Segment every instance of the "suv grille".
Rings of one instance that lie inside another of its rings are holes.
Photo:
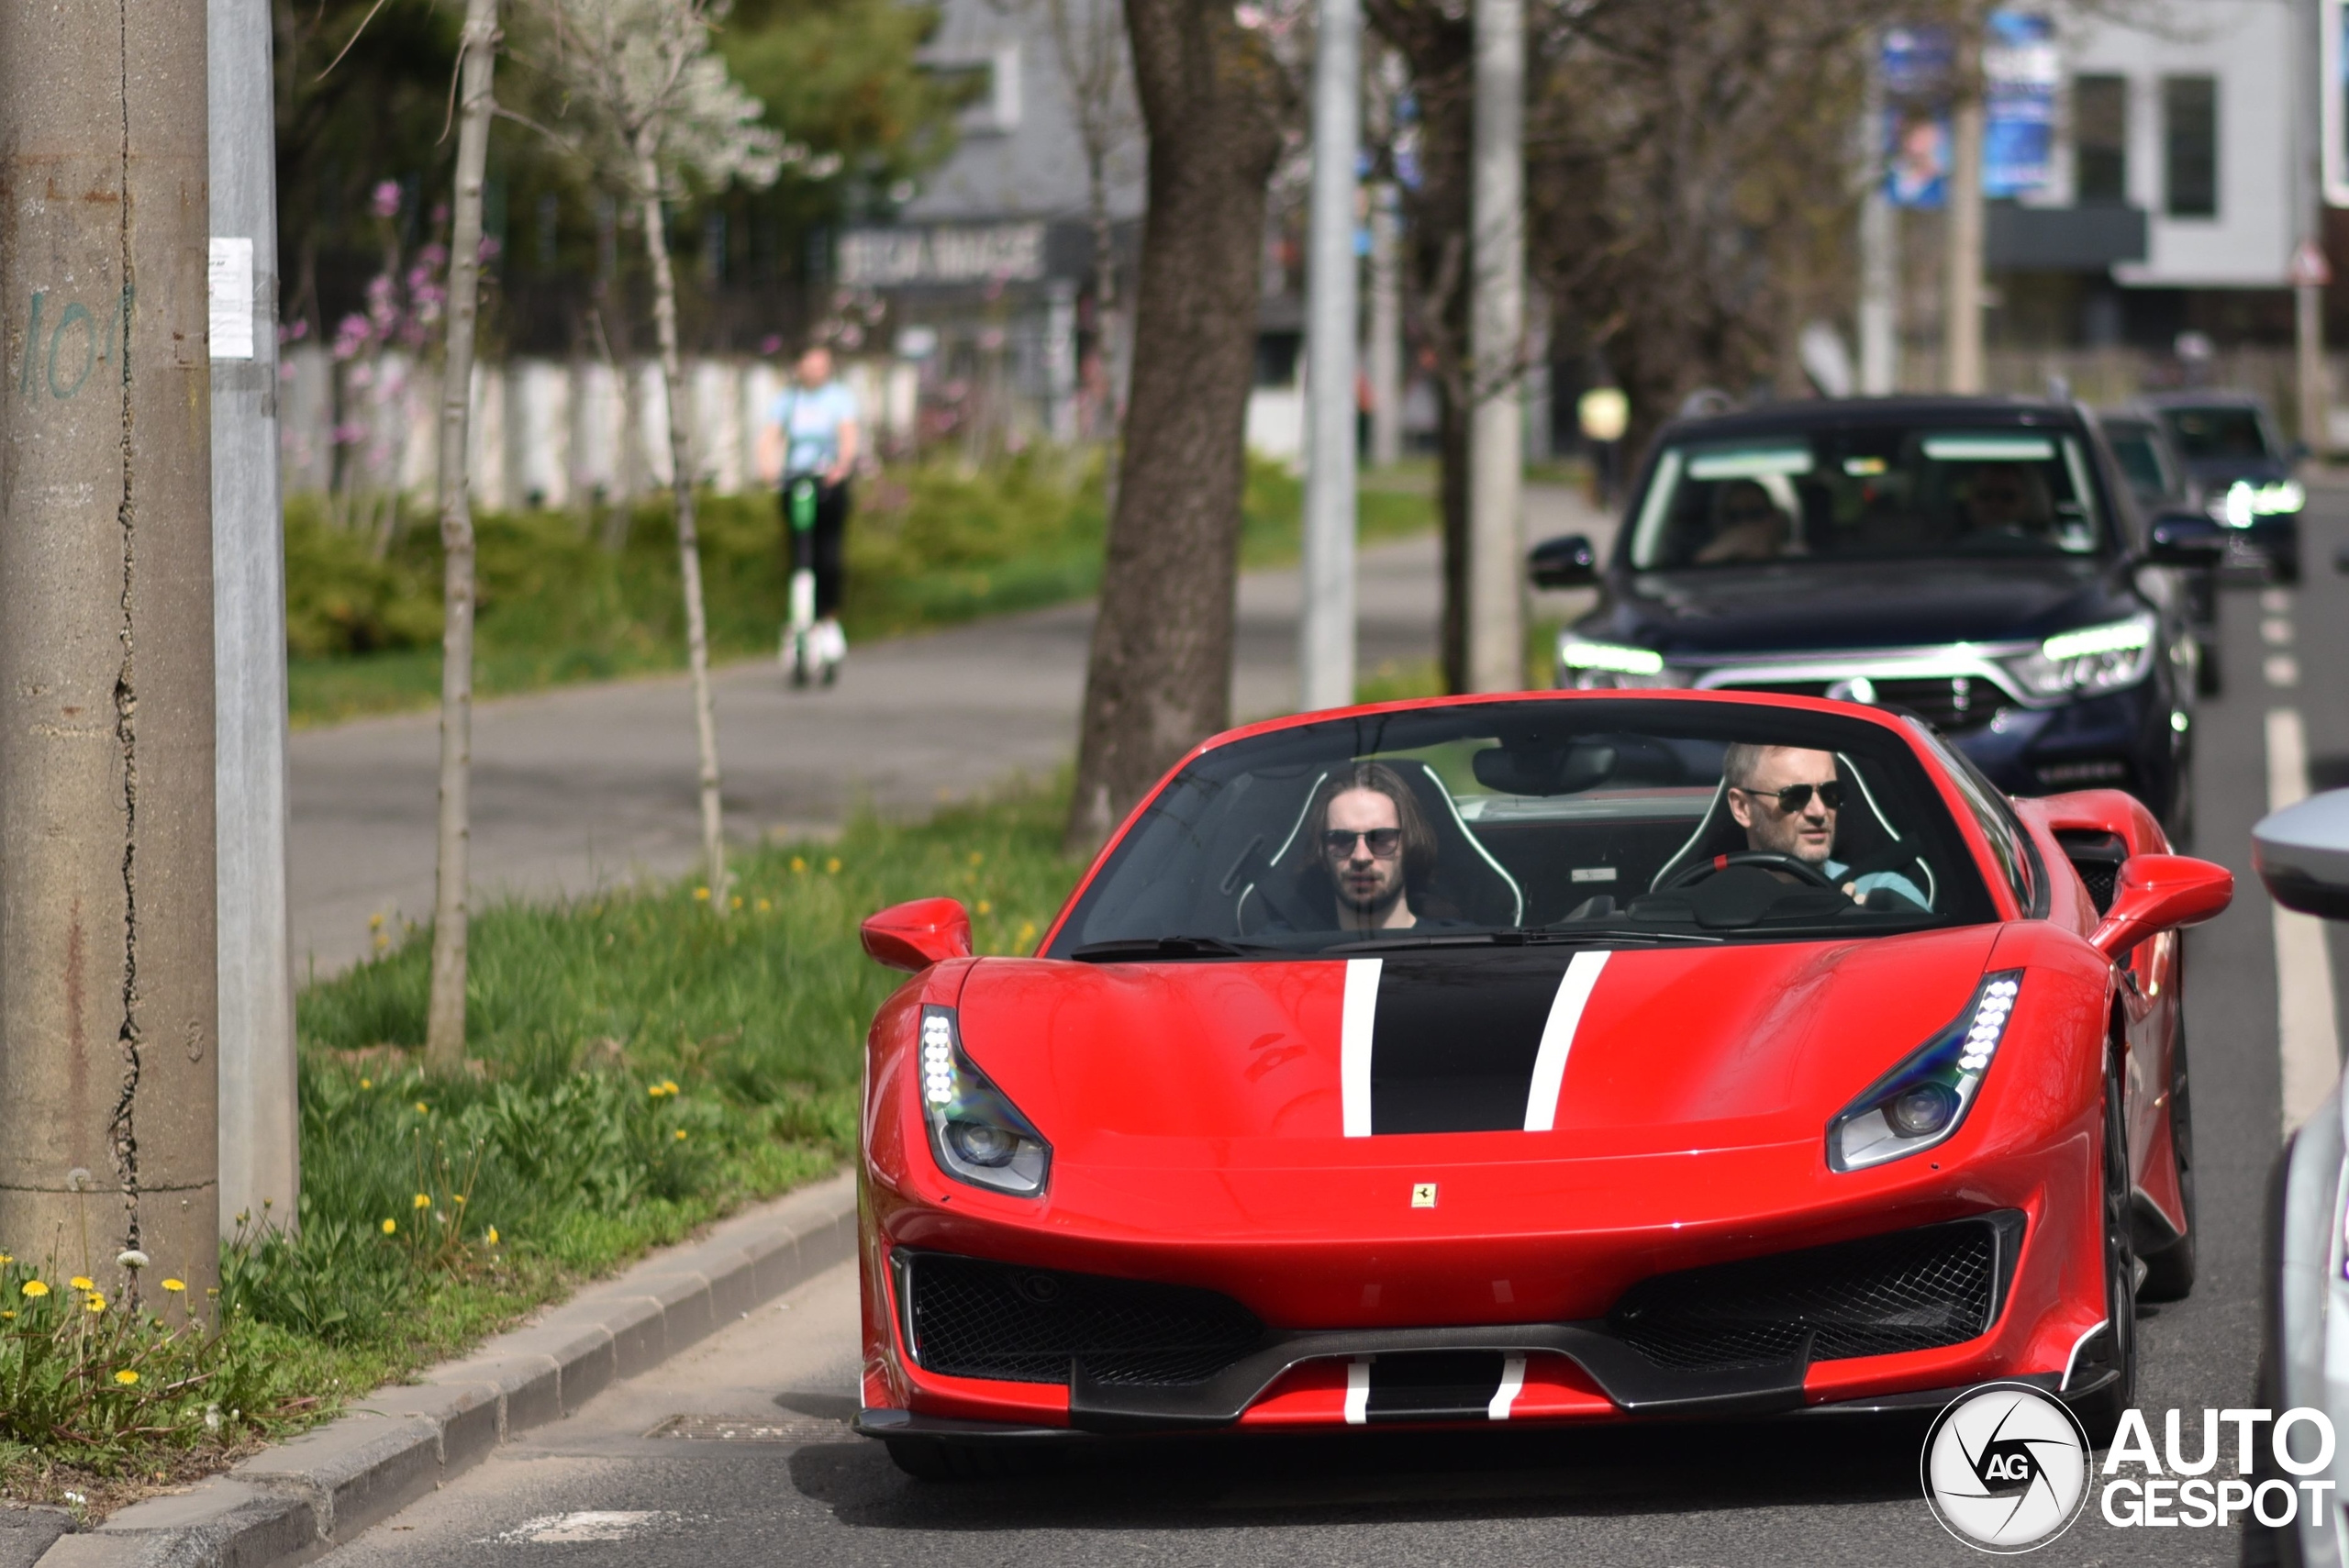
[[[1876,703],[1910,711],[1943,732],[1963,732],[1987,724],[2007,696],[1995,683],[1974,676],[1945,676],[1872,679]],[[1826,697],[1831,682],[1821,681],[1740,683],[1736,689],[1809,697]]]
[[[907,1257],[913,1335],[918,1364],[944,1374],[1023,1382],[1067,1384],[1073,1361],[1082,1360],[1091,1379],[1108,1385],[1177,1385],[1205,1382],[1261,1343],[1264,1327],[1248,1309],[1223,1295],[1202,1289],[1027,1268],[944,1254],[924,1253]]]
[[[1961,1343],[1987,1330],[1996,1316],[1999,1250],[1993,1222],[1983,1218],[1928,1227],[1861,1240],[1652,1277],[1628,1291],[1609,1319],[1617,1334],[1661,1366],[1692,1369],[1786,1361],[1798,1353],[1806,1332],[1813,1336],[1809,1359],[1820,1361],[1916,1351]]]

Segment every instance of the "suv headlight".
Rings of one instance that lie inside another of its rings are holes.
[[[2064,632],[2047,638],[2036,651],[2004,661],[2005,667],[2025,691],[2041,697],[2056,697],[2079,693],[2120,688],[2138,684],[2151,672],[2158,623],[2150,609],[2120,621]]]
[[[1991,1065],[2018,995],[2022,971],[2013,970],[1987,974],[1971,1002],[1956,1020],[1863,1094],[1830,1123],[1827,1140],[1829,1164],[1836,1171],[1846,1172],[1876,1166],[1946,1142],[1961,1124]]]
[[[2307,493],[2297,480],[2286,480],[2258,484],[2238,479],[2224,491],[2210,495],[2206,505],[2207,513],[2214,519],[2233,528],[2247,528],[2257,517],[2296,514],[2303,510]]]
[[[1036,1196],[1043,1193],[1051,1161],[1051,1147],[1037,1129],[963,1052],[954,1008],[926,1005],[922,1010],[920,1049],[921,1095],[933,1158],[945,1174],[967,1184],[1019,1196]]]
[[[1650,649],[1593,640],[1568,633],[1561,635],[1558,646],[1560,685],[1575,689],[1652,689],[1687,685],[1687,674],[1668,669],[1662,656]]]

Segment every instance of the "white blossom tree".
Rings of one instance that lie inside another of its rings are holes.
[[[656,328],[666,397],[666,419],[699,755],[701,813],[710,909],[722,917],[729,907],[716,727],[709,684],[707,641],[695,511],[695,462],[691,451],[678,336],[675,281],[666,236],[664,203],[684,195],[687,173],[711,188],[737,181],[762,187],[774,181],[786,150],[780,133],[759,123],[763,106],[731,79],[712,46],[712,31],[729,8],[729,0],[521,0],[539,33],[540,61],[566,94],[569,139],[606,181],[638,206],[653,282]]]

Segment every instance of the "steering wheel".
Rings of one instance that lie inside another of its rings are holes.
[[[1657,891],[1674,891],[1706,879],[1721,871],[1739,866],[1753,866],[1772,872],[1784,872],[1810,885],[1827,891],[1840,891],[1837,884],[1816,866],[1793,855],[1776,851],[1749,851],[1689,862]]]

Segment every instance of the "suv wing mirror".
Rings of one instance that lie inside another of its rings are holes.
[[[1554,589],[1587,586],[1597,583],[1598,573],[1595,549],[1587,537],[1579,534],[1563,536],[1544,541],[1530,550],[1527,559],[1530,579],[1538,587]]]
[[[2165,512],[2155,518],[2148,532],[2146,559],[2155,564],[2177,567],[2206,567],[2218,565],[2225,554],[2227,534],[2223,526],[2208,517],[2193,512]]]
[[[2262,819],[2253,829],[2253,857],[2255,869],[2274,899],[2288,908],[2330,919],[2349,919],[2349,790],[2333,790],[2316,795]]]

